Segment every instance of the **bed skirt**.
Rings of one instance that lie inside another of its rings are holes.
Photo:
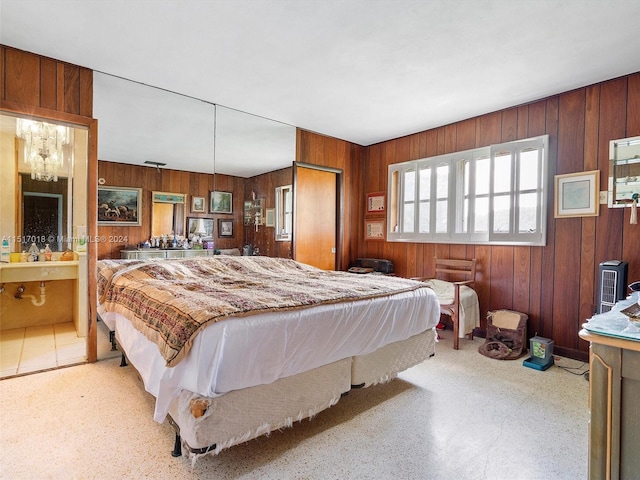
[[[279,429],[292,426],[293,422],[312,417],[318,413],[336,404],[342,395],[350,389],[350,375],[351,359],[347,358],[294,376],[282,378],[270,384],[256,386],[234,391],[218,397],[209,398],[183,391],[171,404],[169,414],[178,428],[182,441],[182,450],[192,457],[208,453],[217,454],[222,450]]]
[[[351,383],[353,387],[366,387],[387,382],[396,377],[398,373],[418,364],[435,354],[435,346],[437,335],[434,329],[429,329],[421,334],[415,335],[405,340],[386,345],[367,355],[354,356],[351,367]]]
[[[365,387],[392,380],[398,373],[427,359],[435,353],[436,329],[430,329],[408,339],[385,346],[369,354],[351,357],[292,376],[279,379],[270,384],[256,386],[230,392],[222,396],[211,398],[183,391],[172,402],[169,409],[169,416],[182,442],[182,450],[194,461],[203,455],[216,454],[225,449],[279,429],[292,426],[294,422],[309,418],[337,403],[341,397],[354,386]]]

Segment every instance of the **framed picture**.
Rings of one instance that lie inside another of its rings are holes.
[[[97,199],[98,221],[98,225],[115,225],[140,226],[141,222],[142,188],[117,187],[99,186]]]
[[[366,213],[385,213],[385,192],[376,192],[367,194],[367,208]]]
[[[218,237],[233,237],[233,220],[229,220],[219,219],[218,222]]]
[[[191,212],[194,213],[206,213],[206,201],[205,197],[193,196],[192,197]]]
[[[365,222],[365,240],[385,240],[385,219],[366,219]]]
[[[190,239],[194,235],[199,235],[203,239],[213,239],[214,220],[210,218],[202,218],[188,217],[188,235]]]
[[[555,218],[595,216],[599,215],[599,170],[560,175],[555,175]]]
[[[265,225],[268,227],[275,227],[275,208],[267,208],[265,211]]]
[[[213,191],[211,192],[210,213],[232,213],[233,202],[232,201],[232,193],[228,192]]]

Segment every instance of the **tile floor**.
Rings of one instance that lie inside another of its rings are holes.
[[[7,377],[83,362],[86,360],[86,339],[77,336],[73,322],[68,322],[49,325],[37,326],[0,331],[0,378]]]

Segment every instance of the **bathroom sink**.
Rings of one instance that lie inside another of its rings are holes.
[[[71,261],[30,262],[10,263],[0,264],[0,283],[21,282],[58,280],[78,279],[78,271],[79,261],[73,260]]]

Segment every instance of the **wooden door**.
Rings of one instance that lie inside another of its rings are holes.
[[[302,167],[296,164],[294,179],[294,232],[293,251],[295,260],[327,270],[334,270],[336,266],[336,229],[337,223],[336,206],[338,174],[330,170]]]

